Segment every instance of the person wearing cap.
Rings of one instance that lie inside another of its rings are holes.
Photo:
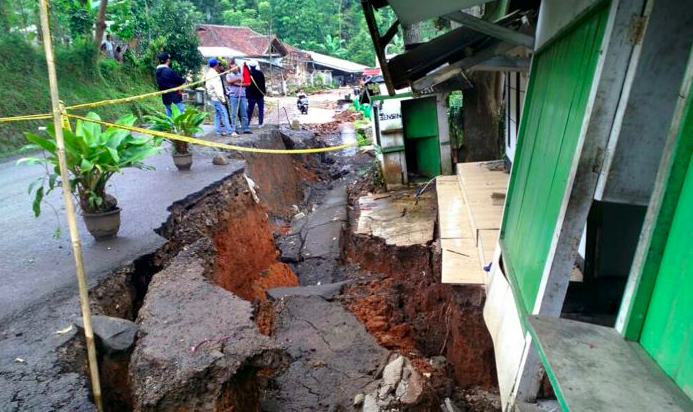
[[[264,97],[266,93],[265,75],[259,70],[259,66],[257,61],[254,60],[249,62],[250,69],[251,83],[246,90],[246,96],[248,103],[248,108],[247,110],[249,122],[251,122],[255,104],[258,108],[258,122],[259,126],[262,126],[264,122]]]
[[[170,57],[168,53],[162,52],[157,55],[159,63],[156,69],[156,78],[159,90],[166,90],[178,87],[184,84],[185,80],[173,70],[170,67]],[[167,116],[172,117],[172,105],[175,104],[182,113],[185,109],[182,100],[182,91],[174,91],[162,95],[162,101],[164,105]]]
[[[205,86],[207,94],[214,108],[215,114],[215,129],[217,134],[224,136],[233,131],[229,121],[229,117],[226,108],[226,100],[224,86],[220,74],[223,70],[220,62],[216,59],[209,60],[209,68],[205,75]],[[224,129],[221,128],[223,123]]]
[[[234,133],[241,133],[249,134],[251,133],[248,120],[247,111],[246,88],[247,84],[244,83],[243,76],[238,65],[237,66],[235,60],[230,72],[226,77],[227,87],[230,103],[232,124],[235,130]],[[238,124],[238,118],[240,115],[242,131]]]

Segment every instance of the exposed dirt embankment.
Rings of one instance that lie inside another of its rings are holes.
[[[287,217],[295,213],[292,206],[304,203],[304,192],[306,181],[314,181],[318,178],[309,168],[314,158],[310,155],[299,155],[269,154],[246,152],[235,152],[230,155],[246,160],[246,174],[257,184],[259,198],[264,206],[275,215]],[[263,149],[290,149],[295,147],[289,136],[283,136],[280,130],[271,130],[265,135],[254,135],[250,137],[241,137],[234,141],[234,144]],[[318,142],[307,142],[311,147]],[[310,138],[315,138],[312,134]]]
[[[268,222],[266,212],[250,198],[244,197],[237,197],[224,213],[222,226],[213,238],[217,251],[216,261],[217,268],[211,279],[217,284],[246,300],[252,301],[256,299],[262,300],[266,299],[265,291],[270,288],[286,286],[299,286],[299,279],[287,265],[278,261],[278,254]]]
[[[440,283],[440,257],[432,252],[433,246],[412,246],[404,248],[386,245],[384,239],[351,234],[348,240],[347,256],[350,261],[359,264],[368,271],[382,275],[375,275],[347,288],[347,306],[365,325],[383,346],[407,353],[418,353],[428,358],[441,355],[445,356],[452,366],[457,386],[464,389],[477,386],[489,389],[496,388],[496,375],[492,342],[484,323],[482,313],[485,296],[484,288],[477,286],[453,286]],[[428,365],[419,363],[425,373]]]

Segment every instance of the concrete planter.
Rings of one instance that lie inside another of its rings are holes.
[[[193,160],[192,153],[182,154],[173,153],[172,156],[174,164],[180,171],[186,170],[190,170]]]
[[[120,225],[120,215],[121,209],[117,207],[116,209],[108,212],[98,213],[89,213],[83,212],[83,218],[86,226],[91,235],[98,241],[112,238],[117,235]]]

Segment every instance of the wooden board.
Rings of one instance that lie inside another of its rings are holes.
[[[442,283],[455,284],[477,284],[481,285],[485,284],[485,280],[478,256],[478,249],[472,239],[441,239],[442,259]]]
[[[485,266],[492,261],[494,252],[497,245],[499,230],[480,230],[478,237],[478,243],[479,255],[482,266]]]
[[[439,226],[439,237],[442,239],[456,239],[463,238],[472,239],[474,236],[470,224],[467,210],[458,181],[456,176],[437,177],[437,191]]]
[[[564,410],[586,412],[631,411],[668,411],[672,412],[692,410],[693,404],[662,372],[637,344],[626,341],[615,329],[606,327],[553,317],[529,316],[529,321],[533,338],[548,372],[558,399]]]
[[[469,222],[472,230],[475,235],[475,242],[479,241],[479,232],[483,230],[500,230],[504,205],[494,205],[492,197],[493,193],[507,193],[509,175],[502,171],[489,170],[485,162],[476,162],[474,163],[462,163],[457,165],[458,178],[469,216]]]

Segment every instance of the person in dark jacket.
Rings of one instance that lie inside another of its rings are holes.
[[[170,67],[170,57],[166,52],[162,52],[157,56],[160,64],[156,67],[156,77],[159,88],[159,90],[165,90],[177,87],[184,84],[185,80],[173,70]],[[172,111],[171,107],[174,103],[182,113],[185,109],[182,100],[183,91],[174,91],[162,95],[162,101],[166,109],[166,113],[170,118],[172,115]]]
[[[264,120],[264,96],[266,92],[265,78],[263,73],[259,69],[257,61],[251,61],[250,65],[251,84],[246,89],[246,96],[248,104],[247,110],[249,122],[251,122],[255,105],[257,104],[258,108],[258,124],[262,127]]]

